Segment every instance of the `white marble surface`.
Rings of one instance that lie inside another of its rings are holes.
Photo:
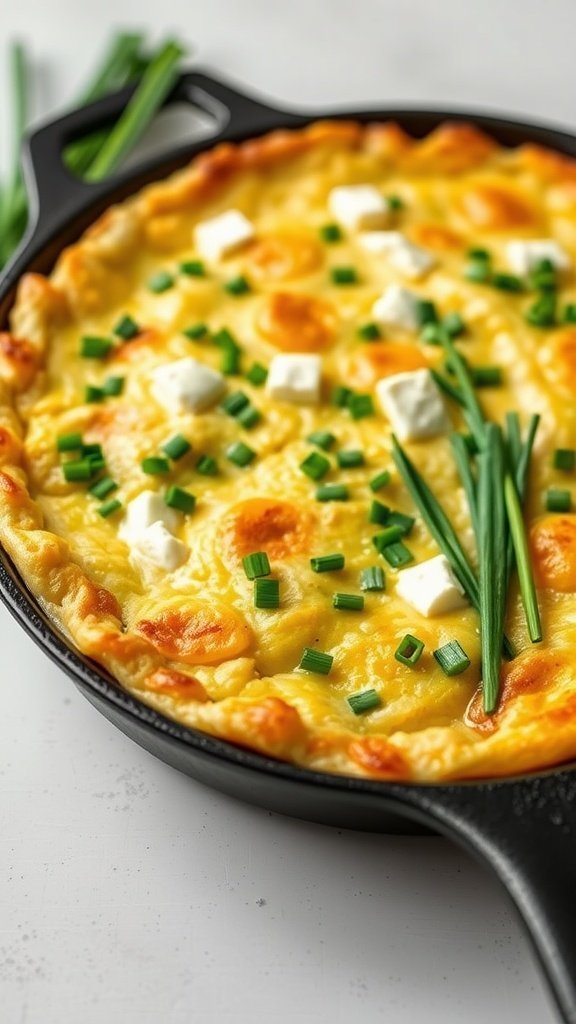
[[[5,1024],[220,1024],[360,1022],[503,1024],[554,1024],[555,1014],[520,929],[498,886],[463,854],[438,838],[397,838],[341,832],[266,814],[198,786],[141,751],[97,714],[0,608],[1,689],[0,742],[0,1007]],[[64,0],[23,0],[1,6],[0,43],[17,34],[29,43],[43,71],[37,90],[39,115],[51,113],[77,88],[113,25],[147,24],[156,37],[169,28],[192,40],[203,65],[226,72],[281,101],[310,105],[394,101],[490,106],[576,125],[576,103],[573,92],[576,9],[569,0],[482,1],[291,0],[282,6],[271,0],[162,0],[144,19],[141,4],[129,0],[103,0],[91,5]]]

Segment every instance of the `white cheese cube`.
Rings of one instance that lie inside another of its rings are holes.
[[[381,408],[390,421],[393,431],[401,441],[417,440],[445,433],[451,426],[440,392],[427,368],[414,371],[403,372],[380,379],[376,384],[376,392]]]
[[[367,184],[349,186],[340,186],[332,189],[328,198],[328,202],[330,213],[341,226],[349,231],[364,230],[383,227],[387,223],[389,216],[389,205],[387,201],[375,186]]]
[[[391,264],[405,276],[411,279],[417,279],[421,277],[434,267],[437,261],[433,254],[409,241],[400,231],[375,231],[361,236],[359,240],[363,248],[372,253],[385,254]]]
[[[316,404],[320,397],[321,371],[321,357],[314,354],[282,354],[274,357],[270,363],[267,384],[267,392],[272,398],[297,404]]]
[[[162,495],[151,490],[144,490],[126,505],[125,515],[118,531],[120,538],[131,544],[148,528],[154,523],[159,521],[170,531],[177,529],[180,522],[180,517],[178,513],[167,506]]]
[[[252,240],[255,234],[253,225],[241,211],[232,209],[197,225],[195,231],[195,243],[201,257],[213,263],[234,252]]]
[[[225,380],[223,375],[191,357],[184,358],[161,366],[152,371],[152,391],[155,398],[170,413],[199,412],[214,404],[221,396],[225,388]]]
[[[158,568],[170,572],[182,565],[188,559],[189,549],[185,544],[176,538],[172,534],[161,521],[156,521],[142,531],[132,544],[131,555],[136,562],[143,564],[145,568],[150,563]]]
[[[369,231],[359,235],[358,242],[365,250],[376,254],[387,253],[395,246],[400,244],[405,241],[405,237],[400,231]]]
[[[554,267],[560,270],[567,270],[570,266],[570,259],[565,249],[553,239],[542,239],[538,240],[519,240],[509,242],[506,246],[506,256],[510,269],[519,276],[526,276],[533,270],[542,259],[550,260]]]
[[[445,614],[464,607],[468,604],[462,587],[454,574],[445,555],[441,554],[402,571],[396,585],[396,594],[421,614],[428,617]]]
[[[372,307],[372,314],[377,323],[385,327],[394,327],[414,331],[419,328],[418,307],[419,298],[411,291],[397,284],[389,286]]]

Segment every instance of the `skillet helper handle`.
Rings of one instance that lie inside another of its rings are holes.
[[[511,782],[497,782],[479,786],[454,786],[435,797],[430,789],[429,805],[438,826],[493,869],[511,896],[523,920],[552,990],[563,1020],[568,1024],[576,1024],[576,772],[565,771]]]

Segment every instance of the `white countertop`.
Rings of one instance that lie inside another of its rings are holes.
[[[4,1024],[236,1024],[313,1024],[385,1021],[389,1024],[515,1024],[552,1024],[557,1019],[527,944],[499,886],[463,854],[441,839],[391,837],[334,830],[268,814],[201,787],[141,750],[100,717],[34,646],[4,610],[0,609],[2,664],[0,732],[0,1007]],[[576,9],[570,0],[485,1],[477,4],[446,0],[292,0],[284,6],[267,0],[162,0],[147,21],[156,38],[170,28],[193,41],[202,65],[228,74],[288,104],[321,105],[399,102],[485,106],[576,124],[574,92],[574,34]],[[141,5],[128,0],[101,0],[96,4],[22,0],[3,7],[0,42],[22,35],[43,67],[38,91],[38,113],[50,114],[78,87],[114,25],[142,25]]]

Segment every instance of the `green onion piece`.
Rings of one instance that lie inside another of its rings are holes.
[[[246,576],[250,580],[269,575],[271,571],[268,555],[263,551],[258,552],[254,552],[243,557],[243,565]]]
[[[128,103],[122,115],[108,135],[87,172],[87,178],[91,181],[99,181],[111,174],[119,165],[138,140],[173,87],[177,79],[179,62],[184,52],[180,45],[172,41],[167,41],[158,51],[145,69],[137,89]]]
[[[331,465],[329,460],[318,452],[311,452],[300,464],[300,469],[311,479],[316,481],[321,479],[329,472]]]
[[[371,416],[375,413],[372,396],[369,394],[352,394],[348,401],[348,406],[352,419],[357,420]]]
[[[196,496],[187,491],[174,485],[168,488],[165,497],[165,502],[167,506],[174,508],[186,514],[192,513],[196,504]]]
[[[255,580],[254,589],[254,607],[261,609],[274,609],[278,608],[280,604],[279,587],[279,582],[277,579],[259,578]]]
[[[438,316],[435,304],[430,300],[422,299],[417,301],[416,314],[420,327],[423,327],[428,324],[434,324],[438,323]]]
[[[215,344],[223,348],[233,348],[240,349],[235,336],[225,327],[218,330],[213,336],[213,340]]]
[[[466,326],[462,316],[459,312],[454,311],[446,314],[442,319],[442,326],[452,338],[458,337],[465,333],[466,329]]]
[[[99,471],[105,467],[105,462],[104,458],[95,456],[91,456],[88,461],[89,461],[92,468],[92,475]]]
[[[178,461],[191,450],[191,443],[181,434],[176,434],[162,446],[162,450],[168,457],[174,461]]]
[[[85,390],[85,403],[99,403],[103,401],[105,397],[104,389],[93,385],[86,385]]]
[[[338,385],[333,389],[330,400],[332,405],[342,408],[347,406],[352,395],[352,390],[346,386]]]
[[[384,591],[386,583],[384,570],[379,566],[373,566],[362,570],[360,576],[360,589],[367,591]]]
[[[63,463],[62,468],[64,477],[67,482],[77,482],[90,480],[94,473],[92,462],[88,459],[82,459]]]
[[[149,475],[164,475],[168,473],[170,469],[168,459],[162,457],[152,456],[144,458],[141,462],[141,468],[143,472]]]
[[[359,337],[366,341],[375,341],[380,339],[382,335],[379,326],[373,322],[368,322],[358,327],[357,333]]]
[[[236,417],[243,409],[249,405],[249,398],[244,392],[240,391],[232,392],[222,401],[221,406],[222,410],[232,417]]]
[[[139,334],[140,330],[139,326],[133,318],[129,315],[124,315],[117,323],[113,329],[113,334],[121,338],[125,341],[131,340]]]
[[[340,242],[342,238],[342,233],[340,227],[334,223],[328,223],[319,227],[319,233],[321,240],[328,244]]]
[[[246,429],[251,429],[257,425],[262,419],[262,415],[260,411],[250,404],[242,410],[236,417],[239,424]]]
[[[334,608],[338,610],[359,611],[364,609],[364,597],[361,595],[348,594],[342,593],[334,593],[332,603]]]
[[[546,292],[555,290],[558,284],[556,267],[550,259],[546,258],[538,261],[530,276],[530,284],[535,290]]]
[[[503,379],[502,368],[498,366],[485,366],[483,367],[475,367],[471,368],[470,373],[473,384],[477,387],[493,387],[502,385]]]
[[[331,268],[330,275],[333,284],[341,286],[342,285],[352,285],[358,283],[358,273],[355,267],[349,266],[337,266]]]
[[[323,502],[330,501],[347,501],[349,497],[349,492],[346,485],[338,484],[323,484],[316,491],[316,500]]]
[[[491,261],[491,254],[487,249],[479,247],[475,247],[467,250],[467,258],[471,259],[475,259],[487,261]]]
[[[565,513],[570,512],[572,503],[570,491],[561,489],[550,489],[546,492],[545,501],[546,511],[553,512]]]
[[[413,561],[413,555],[405,545],[400,541],[388,545],[383,549],[381,553],[391,567],[396,568],[401,568]]]
[[[334,657],[325,652],[305,647],[298,667],[306,671],[321,674],[328,675],[332,668]]]
[[[226,455],[229,461],[241,468],[243,468],[250,464],[255,459],[256,452],[243,442],[239,441],[229,446],[226,451]]]
[[[393,510],[388,514],[387,524],[397,526],[402,529],[403,536],[408,536],[410,533],[415,523],[415,519],[412,517],[400,512]]]
[[[173,275],[166,271],[159,271],[152,276],[148,281],[147,286],[151,293],[160,294],[170,289],[174,286],[174,279]]]
[[[103,391],[105,396],[110,397],[116,397],[122,394],[124,388],[125,380],[123,377],[117,376],[110,376],[105,381],[103,385]]]
[[[66,452],[75,451],[81,449],[83,445],[82,435],[77,432],[59,435],[56,440],[56,447],[59,452]]]
[[[371,504],[369,515],[369,522],[379,524],[386,524],[388,521],[391,509],[384,504],[374,499]]]
[[[407,666],[412,667],[417,664],[422,654],[425,644],[418,638],[410,634],[406,634],[399,645],[395,652],[395,659]]]
[[[335,435],[327,431],[317,431],[307,436],[306,440],[310,443],[324,450],[330,450],[336,441]]]
[[[104,359],[113,347],[113,342],[108,338],[92,336],[84,336],[81,340],[80,355],[84,358],[91,358]]]
[[[225,291],[229,294],[235,296],[241,296],[251,292],[251,285],[244,275],[239,275],[225,282],[223,286]]]
[[[576,449],[556,449],[553,458],[553,464],[554,468],[564,471],[573,471],[576,467]]]
[[[255,386],[261,386],[266,382],[268,375],[268,370],[261,363],[255,362],[248,370],[245,375],[248,381]]]
[[[102,458],[103,454],[102,446],[98,443],[91,443],[87,444],[83,444],[82,447],[81,454],[82,458],[88,457],[91,458],[95,457]]]
[[[373,544],[378,553],[382,554],[385,548],[390,546],[401,540],[404,535],[402,529],[398,526],[389,526],[371,539]]]
[[[467,669],[471,663],[458,641],[453,640],[433,652],[434,657],[446,675],[451,676],[459,675]]]
[[[460,405],[465,405],[465,401],[460,390],[442,375],[432,368],[429,371],[430,375],[438,387],[449,397]]]
[[[468,252],[468,259],[464,269],[464,278],[475,283],[489,283],[492,274],[490,254],[486,250],[480,249],[473,249]]]
[[[370,480],[369,486],[373,492],[376,492],[389,484],[391,477],[390,470],[383,470]]]
[[[438,323],[431,322],[424,325],[420,332],[419,341],[423,344],[438,346],[442,344],[442,339],[448,333],[444,327]]]
[[[241,363],[241,350],[237,347],[224,347],[222,351],[220,369],[223,374],[228,376],[240,373]]]
[[[396,194],[392,194],[386,197],[387,204],[390,211],[396,212],[404,208],[405,204],[404,200],[400,196]]]
[[[208,327],[204,322],[199,322],[183,330],[183,334],[191,340],[199,340],[205,337],[208,333]]]
[[[107,495],[118,489],[118,484],[109,476],[99,480],[89,488],[89,493],[100,500],[104,499]]]
[[[568,303],[564,308],[562,320],[565,322],[570,323],[576,323],[576,303]]]
[[[513,293],[520,293],[524,291],[524,286],[522,281],[518,276],[506,273],[497,272],[492,275],[491,283],[497,289]]]
[[[206,274],[205,264],[199,260],[191,260],[180,263],[179,269],[182,274],[193,277],[204,277]]]
[[[355,468],[364,465],[365,461],[364,453],[360,450],[342,450],[337,453],[336,458],[337,463],[340,468]]]
[[[359,715],[375,709],[381,705],[381,700],[375,689],[371,688],[346,697],[347,702],[355,715]]]
[[[104,518],[108,517],[117,511],[122,507],[122,503],[117,499],[113,499],[104,503],[97,509],[99,515]]]
[[[328,555],[311,557],[310,562],[310,566],[314,572],[319,573],[330,571],[337,571],[343,569],[345,564],[345,556],[341,552]]]
[[[541,328],[553,327],[556,323],[556,297],[554,293],[545,292],[529,307],[526,313],[526,321],[533,326]]]
[[[205,455],[201,455],[198,460],[195,466],[196,471],[202,475],[209,476],[215,476],[218,472],[218,468],[216,460],[211,456]]]

